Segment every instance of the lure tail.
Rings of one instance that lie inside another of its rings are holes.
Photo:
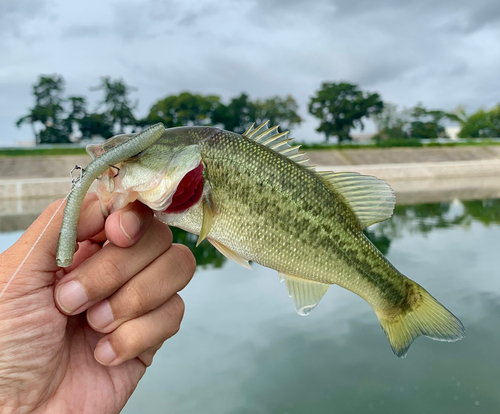
[[[460,320],[451,313],[418,284],[411,282],[411,304],[409,309],[391,312],[377,312],[380,323],[386,334],[394,353],[400,357],[405,357],[410,346],[417,337],[422,335],[438,341],[453,342],[457,341],[465,337],[465,330]]]

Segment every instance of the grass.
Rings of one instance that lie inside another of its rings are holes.
[[[500,141],[497,140],[493,141],[484,140],[480,141],[473,140],[469,140],[465,142],[448,142],[444,143],[440,142],[433,142],[423,143],[418,140],[410,140],[403,139],[399,140],[392,140],[392,142],[388,141],[383,142],[363,145],[349,144],[342,144],[340,147],[338,144],[312,143],[314,144],[297,142],[297,144],[300,144],[302,149],[309,150],[332,150],[355,149],[375,149],[382,148],[405,147],[418,147],[422,148],[431,147],[456,147],[479,146],[496,146],[500,145]]]
[[[296,144],[300,144],[302,149],[307,150],[332,150],[355,149],[369,149],[380,148],[403,147],[451,147],[474,146],[485,146],[500,145],[500,141],[487,140],[477,141],[472,139],[465,142],[445,142],[447,143],[434,142],[422,143],[417,140],[398,139],[375,144],[360,145],[352,144],[343,144],[340,146],[336,144],[320,143],[306,143],[296,142]],[[20,148],[4,149],[0,149],[0,157],[35,156],[74,155],[86,155],[85,147],[80,147],[72,148],[67,146],[59,148],[30,148],[24,149]]]
[[[32,156],[67,155],[82,155],[86,154],[85,148],[77,147],[79,148],[52,148],[42,149],[38,148],[20,149],[0,149],[0,157]]]

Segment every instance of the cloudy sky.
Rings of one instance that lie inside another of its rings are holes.
[[[461,103],[470,111],[500,103],[500,3],[496,0],[249,0],[95,0],[77,1],[49,0],[0,0],[0,146],[15,145],[16,141],[32,138],[29,126],[16,129],[14,123],[33,103],[31,88],[39,75],[57,73],[65,77],[68,94],[85,94],[94,106],[100,95],[87,89],[98,84],[100,76],[122,77],[137,89],[132,98],[139,100],[138,114],[142,116],[157,99],[186,90],[205,94],[216,93],[227,99],[244,91],[254,98],[291,94],[299,101],[301,115],[307,120],[293,135],[302,140],[321,138],[314,131],[317,121],[307,115],[307,101],[323,81],[347,81],[358,84],[365,90],[381,93],[383,100],[410,107],[420,101],[427,107],[451,110]]]

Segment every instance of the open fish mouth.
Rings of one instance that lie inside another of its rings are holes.
[[[185,211],[199,201],[203,192],[203,166],[201,162],[197,167],[187,173],[179,183],[171,199],[171,203],[164,212],[167,213],[175,213]]]

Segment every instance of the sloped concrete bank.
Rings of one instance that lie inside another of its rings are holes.
[[[362,174],[375,176],[387,181],[395,191],[398,203],[405,204],[427,203],[442,201],[450,201],[454,199],[470,200],[475,199],[500,198],[500,159],[490,160],[445,162],[415,163],[400,164],[348,165],[317,166],[318,171],[353,172],[358,172]]]
[[[450,201],[457,198],[462,200],[473,199],[500,198],[500,147],[414,148],[365,149],[334,151],[309,151],[310,163],[317,166],[317,170],[324,170],[352,172],[376,176],[387,181],[395,190],[398,204],[410,204],[427,202]],[[71,188],[71,179],[69,173],[75,164],[86,166],[91,158],[84,156],[63,156],[45,157],[24,157],[0,158],[0,231],[14,230],[35,218],[51,201],[66,195]],[[23,223],[16,224],[14,217]]]

